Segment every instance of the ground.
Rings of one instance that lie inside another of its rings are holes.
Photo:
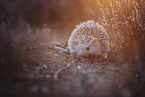
[[[81,96],[88,97],[144,97],[144,79],[143,72],[136,62],[131,60],[135,57],[131,55],[125,62],[122,58],[118,57],[103,59],[105,58],[95,58],[91,59],[83,58],[78,58],[71,55],[67,52],[54,48],[55,45],[65,48],[63,44],[67,41],[68,37],[65,39],[58,35],[54,34],[55,41],[52,39],[48,39],[50,40],[46,42],[44,38],[43,41],[40,41],[43,35],[41,33],[40,37],[34,38],[33,34],[30,39],[25,40],[24,38],[22,43],[22,36],[19,41],[19,42],[15,48],[15,57],[18,58],[18,62],[14,62],[20,66],[14,64],[14,67],[10,65],[6,66],[2,66],[1,73],[1,81],[0,79],[1,87],[1,97],[83,97]],[[29,42],[24,42],[24,40],[27,41],[29,40]],[[19,45],[22,44],[24,45]]]

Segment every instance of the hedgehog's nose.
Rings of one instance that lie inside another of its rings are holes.
[[[85,48],[87,51],[91,49],[88,47]]]

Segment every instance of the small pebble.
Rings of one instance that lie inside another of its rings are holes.
[[[72,63],[68,63],[67,66],[70,66],[71,64]]]
[[[41,90],[44,94],[45,93],[49,92],[49,88],[47,87],[42,87]]]
[[[35,86],[30,87],[29,91],[30,89],[30,92],[37,92],[39,89],[38,85],[33,85]]]
[[[46,78],[50,78],[50,75],[48,74],[45,75]]]
[[[139,74],[136,74],[136,78],[140,77],[139,76]]]
[[[47,68],[46,64],[45,66],[44,64],[44,68]]]
[[[79,69],[81,69],[81,66],[79,65],[76,67]]]

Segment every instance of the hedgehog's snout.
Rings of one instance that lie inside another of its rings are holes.
[[[100,50],[97,50],[97,48],[92,46],[90,47],[91,46],[88,46],[84,47],[78,50],[80,51],[77,52],[77,56],[83,56],[96,55],[100,55],[101,54]]]
[[[90,49],[90,47],[88,46],[84,49],[87,51],[91,50]]]
[[[77,53],[78,56],[82,56],[87,54],[90,50],[90,47],[89,46],[85,46],[86,44],[85,45],[81,45],[80,48]]]
[[[79,57],[81,55],[82,56],[91,54],[93,52],[91,47],[89,45],[85,46],[83,44],[82,48],[81,46],[77,54]],[[86,44],[85,43],[85,45],[86,45]]]

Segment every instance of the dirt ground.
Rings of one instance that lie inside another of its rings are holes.
[[[118,57],[113,58],[109,57],[107,59],[101,58],[78,58],[60,50],[53,47],[56,45],[65,49],[65,45],[64,45],[68,38],[63,38],[62,36],[54,34],[53,41],[51,36],[48,42],[48,37],[46,37],[46,32],[43,36],[41,32],[41,35],[34,36],[30,35],[26,35],[26,37],[31,36],[30,39],[22,39],[22,37],[19,37],[19,43],[13,49],[12,55],[9,54],[8,66],[3,58],[1,58],[1,62],[5,63],[5,66],[1,64],[1,69],[0,78],[1,76],[0,85],[1,97],[145,97],[144,90],[144,70],[141,66],[144,64],[141,60],[140,62],[137,60],[138,56],[136,55],[128,57],[125,62],[122,58]],[[47,39],[47,43],[46,40],[44,40]]]
[[[81,0],[0,0],[0,97],[145,97],[145,4],[144,0]],[[105,28],[109,36],[111,41],[115,44],[114,48],[118,50],[122,47],[123,50],[119,51],[109,52],[108,57],[106,59],[99,57],[78,57],[71,55],[67,51],[67,41],[76,24],[87,20],[94,20],[101,23]]]

